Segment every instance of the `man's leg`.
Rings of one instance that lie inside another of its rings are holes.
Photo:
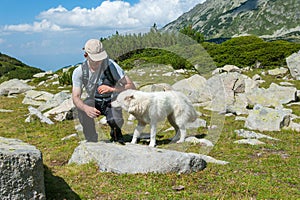
[[[81,110],[78,109],[78,117],[80,122],[83,127],[83,132],[85,137],[88,143],[89,142],[98,142],[98,135],[96,132],[94,119],[87,116],[85,112]],[[83,102],[87,105],[91,106],[95,106],[95,100],[91,99],[87,99]]]
[[[116,141],[122,144],[125,144],[122,133],[121,129],[123,125],[124,122],[122,114],[122,110],[121,108],[117,108],[111,107],[110,103],[107,107],[106,118],[107,118],[107,122],[111,128],[111,130],[110,134],[112,138],[113,141]]]

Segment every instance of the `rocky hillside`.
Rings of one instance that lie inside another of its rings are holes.
[[[166,25],[162,30],[179,30],[186,26],[191,25],[195,29],[204,34],[206,38],[210,39],[215,38],[225,38],[240,35],[251,34],[267,38],[284,38],[292,40],[299,40],[300,36],[300,16],[299,14],[300,0],[229,0],[208,0],[203,3],[196,6],[191,10],[181,16],[176,20]]]

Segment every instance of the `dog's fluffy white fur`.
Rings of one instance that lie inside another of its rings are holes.
[[[175,91],[150,92],[146,92],[135,90],[125,90],[119,94],[116,100],[112,104],[112,106],[117,107],[121,106],[125,110],[132,115],[138,120],[138,124],[134,131],[133,136],[131,143],[136,143],[141,133],[147,124],[150,124],[150,142],[149,146],[153,147],[156,146],[156,133],[157,123],[166,119],[167,118],[171,125],[175,128],[176,134],[175,138],[179,138],[178,143],[184,142],[186,135],[186,124],[194,121],[197,119],[198,115],[193,106],[190,100],[183,94],[179,92]]]

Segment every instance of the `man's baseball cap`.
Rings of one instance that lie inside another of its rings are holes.
[[[103,47],[103,45],[100,41],[99,39],[91,39],[86,42],[84,47],[83,49],[93,61],[98,61],[106,59],[108,56],[106,52]]]

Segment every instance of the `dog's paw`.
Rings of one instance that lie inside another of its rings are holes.
[[[132,139],[131,144],[136,144],[137,143],[137,139]]]
[[[185,142],[181,140],[180,140],[176,142],[177,144]]]
[[[149,147],[155,147],[157,145],[155,143],[151,143],[150,141]]]

